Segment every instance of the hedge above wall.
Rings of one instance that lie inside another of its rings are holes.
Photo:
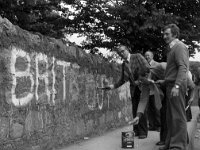
[[[109,62],[105,62],[101,56],[93,54],[88,54],[76,45],[72,46],[68,46],[64,43],[61,40],[49,37],[44,36],[39,33],[35,33],[33,34],[14,25],[8,20],[7,19],[0,16],[0,34],[1,38],[0,43],[0,47],[9,48],[11,44],[12,45],[15,46],[15,45],[19,46],[24,50],[29,53],[33,52],[43,53],[47,55],[48,56],[53,56],[58,59],[62,60],[76,63],[81,66],[84,67],[91,68],[99,72],[100,73],[101,72],[108,75],[108,77],[111,72],[113,72],[113,69],[119,72],[119,66],[115,64],[110,64]],[[105,68],[107,68],[106,70],[105,72]]]

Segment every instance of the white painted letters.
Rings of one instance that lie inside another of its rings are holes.
[[[12,77],[13,81],[12,85],[11,94],[12,98],[11,99],[13,104],[18,107],[27,105],[32,99],[33,97],[33,92],[32,94],[34,82],[32,74],[30,72],[30,56],[25,52],[20,49],[13,47],[11,55],[11,64],[10,68],[12,75],[13,73]],[[15,89],[16,89],[17,81],[17,77],[21,78],[25,77],[29,77],[31,82],[30,93],[29,93],[25,96],[21,98],[16,98]],[[21,57],[26,59],[27,61],[27,67],[25,71],[16,71],[15,65],[16,63],[17,57]]]
[[[63,66],[63,102],[66,98],[66,68],[70,66],[70,63],[69,62],[61,61],[57,61],[57,64],[61,66]]]
[[[98,109],[102,110],[102,109],[106,103],[104,103],[105,99],[107,102],[107,107],[109,107],[109,103],[110,95],[109,93],[102,90],[97,90],[95,86],[104,86],[106,80],[107,80],[105,75],[99,75],[90,73],[79,73],[80,66],[77,64],[72,64],[68,62],[57,60],[53,57],[47,57],[47,55],[40,53],[33,53],[29,54],[23,50],[13,47],[12,46],[10,66],[10,71],[12,76],[11,100],[14,105],[18,107],[25,106],[30,103],[30,102],[34,97],[37,103],[47,102],[52,105],[55,105],[55,94],[58,92],[55,90],[62,90],[62,100],[66,102],[66,92],[69,92],[71,94],[70,101],[75,101],[79,99],[80,95],[79,82],[77,79],[84,78],[81,82],[81,84],[85,84],[85,98],[87,105],[90,110]],[[56,66],[62,66],[62,75],[61,80],[63,85],[63,89],[55,89],[56,79],[56,75],[55,70]],[[21,96],[17,97],[16,88],[19,83],[23,86],[25,84],[30,85],[30,89],[23,93],[19,90],[18,94]],[[67,72],[70,76],[69,87],[69,91],[66,91],[66,84]],[[29,78],[26,80],[18,80],[22,78]],[[31,83],[22,83],[25,81]],[[123,97],[121,92],[120,97],[121,98]],[[97,75],[97,78],[94,77]]]
[[[36,55],[35,60],[36,77],[35,82],[36,87],[35,92],[36,101],[38,101],[39,98],[38,93],[39,80],[44,80],[45,84],[45,93],[43,93],[39,96],[42,97],[46,94],[47,96],[48,102],[50,102],[50,92],[48,88],[49,83],[48,78],[48,61],[47,56],[41,53],[40,53]],[[46,65],[45,72],[42,74],[39,73],[39,62],[44,62]]]

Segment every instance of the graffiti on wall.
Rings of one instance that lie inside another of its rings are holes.
[[[111,82],[111,78],[110,81],[107,79],[105,75],[98,75],[94,76],[91,74],[89,74],[86,79],[87,80],[86,89],[86,101],[89,109],[91,110],[100,109],[100,110],[104,107],[102,106],[107,106],[109,108],[110,99],[110,95],[113,93],[111,91],[107,91],[99,89],[96,88],[98,87],[102,87],[106,85],[110,82]]]
[[[11,58],[11,63],[10,68],[11,74],[13,74],[12,78],[13,80],[11,92],[11,99],[13,103],[15,106],[26,105],[32,100],[33,96],[33,90],[34,80],[32,74],[30,72],[30,63],[31,59],[29,55],[28,56],[26,52],[19,50],[18,51],[15,47],[12,51]],[[17,78],[21,78],[23,77],[28,77],[30,80],[31,84],[30,91],[25,97],[19,98],[16,97],[15,91],[17,84]],[[25,59],[27,64],[25,69],[21,70],[16,70],[15,66],[16,62],[16,61],[18,57],[21,57]]]
[[[85,90],[84,94],[85,101],[88,106],[89,110],[99,109],[101,110],[104,106],[109,107],[111,91],[98,90],[96,87],[100,87],[104,86],[110,82],[110,84],[113,78],[107,79],[105,75],[101,75],[89,73],[86,72],[84,75],[75,71],[75,70],[79,70],[80,66],[67,62],[58,60],[53,57],[47,57],[47,55],[40,53],[28,53],[16,47],[12,47],[11,56],[10,67],[10,71],[12,75],[11,101],[16,107],[27,106],[34,98],[37,103],[48,103],[55,106],[59,98],[59,101],[66,101],[67,98],[70,98],[69,102],[78,100],[79,97],[84,95],[79,95],[81,90],[78,82],[78,78],[84,78],[84,82]]]
[[[131,97],[129,87],[130,87],[130,83],[128,81],[127,83],[121,86],[122,87],[118,89],[119,95],[119,99],[122,101],[126,101]]]

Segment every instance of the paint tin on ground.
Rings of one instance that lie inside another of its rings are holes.
[[[122,136],[121,134],[122,140],[122,148],[134,148],[134,138],[135,134],[134,131],[129,131],[125,132],[122,132]]]

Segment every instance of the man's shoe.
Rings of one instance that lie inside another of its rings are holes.
[[[161,128],[159,127],[155,130],[159,132],[161,131]]]
[[[156,131],[160,132],[160,127],[149,127],[149,131]]]
[[[139,136],[139,133],[138,132],[134,132],[135,134],[135,136]]]
[[[148,137],[145,135],[139,135],[138,139],[139,138],[140,139],[144,139]]]
[[[159,150],[169,150],[169,148],[165,146],[161,147],[160,146]]]
[[[156,143],[156,145],[161,146],[161,145],[165,145],[165,142],[164,141],[160,141]]]
[[[149,127],[148,130],[151,131],[155,131],[157,129],[153,127]]]

